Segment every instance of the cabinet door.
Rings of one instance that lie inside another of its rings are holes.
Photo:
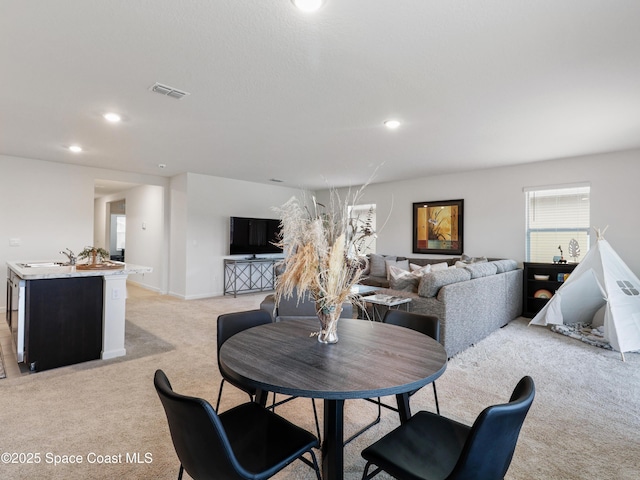
[[[26,282],[25,301],[25,341],[26,363],[35,370],[43,370],[101,358],[102,343],[103,277],[78,277],[58,279],[32,280]]]
[[[12,316],[15,310],[17,315],[17,307],[13,303],[13,287],[10,277],[7,280],[7,289],[6,300],[5,315],[6,321],[9,328],[11,331],[13,320]]]

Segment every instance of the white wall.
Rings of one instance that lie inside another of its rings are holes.
[[[8,261],[30,261],[64,259],[59,251],[68,248],[76,252],[89,245],[106,246],[106,203],[124,198],[127,206],[127,261],[153,267],[153,274],[131,275],[131,280],[151,289],[185,298],[198,298],[223,294],[223,258],[228,255],[228,225],[230,216],[276,217],[271,207],[280,205],[292,196],[301,193],[297,189],[239,181],[194,174],[182,174],[171,179],[0,155],[0,267]],[[96,178],[143,185],[120,193],[94,200],[94,185]],[[10,238],[20,238],[20,247],[9,247]],[[4,294],[0,298],[0,309],[4,309],[6,300]]]
[[[65,260],[59,251],[69,248],[77,253],[94,242],[94,183],[96,179],[102,179],[153,185],[164,187],[169,181],[163,177],[127,173],[94,168],[0,155],[0,267],[4,268],[7,261]],[[18,247],[8,246],[11,238],[19,238],[21,243]],[[0,295],[0,309],[5,309],[6,297]],[[162,264],[152,266],[162,268]]]
[[[0,267],[8,261],[62,259],[59,251],[67,247],[77,251],[94,242],[94,180],[105,179],[149,185],[159,188],[139,187],[126,194],[128,227],[127,261],[154,267],[154,273],[134,280],[150,288],[189,299],[220,295],[223,291],[223,259],[228,256],[229,216],[277,217],[272,208],[301,193],[298,189],[253,183],[195,174],[183,174],[170,179],[0,155]],[[606,238],[636,275],[640,276],[640,220],[635,212],[640,202],[640,150],[597,155],[457,174],[369,185],[360,203],[376,203],[378,225],[382,225],[390,212],[390,219],[378,236],[377,251],[412,256],[412,202],[464,198],[465,202],[464,234],[465,252],[474,256],[484,255],[524,260],[524,187],[590,181],[592,225],[602,228],[609,225]],[[11,248],[8,241],[19,237],[21,246]],[[130,247],[129,224],[135,237]],[[5,299],[3,294],[0,298],[0,309],[4,309]],[[106,222],[102,208],[98,221]],[[143,220],[148,230],[141,230]]]
[[[464,198],[464,250],[468,255],[511,258],[521,262],[525,260],[525,200],[522,187],[554,185],[588,181],[591,185],[591,225],[600,228],[609,227],[605,237],[636,275],[640,277],[640,216],[636,213],[640,200],[640,150],[571,158],[511,167],[481,170],[458,174],[428,177],[396,182],[374,184],[367,187],[360,203],[376,203],[378,226],[390,215],[388,222],[378,235],[377,253],[410,256],[426,256],[412,253],[412,203],[417,202]],[[318,193],[318,197],[326,201],[327,191]],[[392,168],[391,164],[382,168]]]
[[[186,213],[184,207],[184,192],[177,187],[184,188],[184,178],[179,179],[175,186],[176,199],[172,201],[172,238],[177,235],[174,214],[186,217],[186,235],[185,242],[186,268],[184,285],[172,266],[172,278],[171,292],[187,299],[200,298],[223,294],[223,259],[229,256],[229,216],[238,216],[272,218],[278,218],[273,208],[281,205],[293,196],[301,194],[298,189],[275,186],[189,173],[186,177],[187,199]],[[178,220],[183,226],[184,218]],[[176,263],[172,258],[172,265]]]
[[[139,274],[130,275],[129,279],[147,288],[165,293],[167,290],[166,281],[168,277],[163,266],[164,262],[163,258],[164,246],[168,240],[165,236],[164,187],[152,185],[143,185],[126,190],[126,217],[127,221],[125,258],[127,262],[140,265],[153,266],[153,273]]]
[[[86,245],[90,245],[93,237],[93,179],[87,177],[87,173],[76,167],[47,162],[4,156],[0,156],[0,229],[0,265],[4,266],[6,261],[35,261],[65,259],[59,252],[67,247],[77,252]],[[19,239],[20,245],[14,247],[10,246],[10,239]],[[6,299],[2,298],[3,306]]]
[[[169,208],[171,221],[169,239],[169,272],[170,278],[168,291],[172,295],[184,298],[186,294],[187,264],[187,254],[186,250],[187,234],[187,228],[188,224],[187,219],[188,202],[187,195],[187,173],[171,177],[169,198],[170,204]]]

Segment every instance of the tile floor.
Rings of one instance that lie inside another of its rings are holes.
[[[8,325],[5,320],[5,314],[4,310],[1,314],[2,318],[0,318],[0,345],[2,352],[4,363],[6,378],[15,378],[25,374],[29,374],[28,369],[20,367],[16,360],[15,352],[12,346],[12,337]]]

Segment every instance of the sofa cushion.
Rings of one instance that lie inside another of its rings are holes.
[[[495,264],[486,262],[484,263],[475,263],[467,265],[465,269],[471,273],[471,279],[479,278],[497,274],[497,268]]]
[[[507,259],[501,260],[495,260],[489,263],[496,265],[497,273],[502,273],[518,269],[517,268],[517,263],[515,260]]]
[[[368,276],[362,278],[359,283],[363,285],[372,286],[376,287],[389,288],[389,281],[384,277],[378,277]]]
[[[425,274],[420,281],[418,290],[418,294],[423,297],[433,297],[437,295],[439,290],[444,286],[459,282],[471,280],[471,274],[467,269],[447,268],[446,270],[434,271]]]
[[[385,256],[377,254],[370,254],[370,275],[377,277],[387,277],[386,269],[385,260],[395,260],[398,258],[395,256]]]

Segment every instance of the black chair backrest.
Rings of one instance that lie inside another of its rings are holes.
[[[428,336],[439,342],[440,325],[439,320],[436,316],[421,314],[394,309],[390,309],[384,314],[383,323],[387,323],[412,329]]]
[[[295,287],[291,296],[287,298],[283,297],[280,299],[279,304],[276,309],[275,316],[280,319],[288,317],[316,317],[317,315],[316,304],[309,292],[305,292],[300,300],[298,297],[298,291]],[[340,315],[341,318],[352,318],[353,308],[351,302],[346,301],[342,306],[343,309]]]
[[[217,322],[217,339],[218,359],[220,350],[224,342],[234,335],[240,332],[255,326],[272,323],[271,316],[264,310],[257,309],[253,310],[219,315]]]
[[[300,300],[298,297],[298,292],[295,288],[291,296],[287,298],[283,296],[280,300],[276,310],[276,316],[279,317],[304,316],[316,316],[317,314],[315,302],[307,291]]]
[[[154,384],[165,411],[174,447],[181,464],[191,477],[198,480],[205,479],[217,480],[224,479],[243,479],[238,473],[238,469],[242,469],[233,453],[223,426],[213,407],[206,401],[200,398],[184,396],[173,392],[169,381],[162,370],[156,370],[154,378]]]
[[[475,479],[503,479],[510,465],[523,422],[532,404],[535,394],[535,387],[532,377],[524,376],[517,385],[508,403],[488,407],[480,413],[473,425],[459,459],[448,480]]]

